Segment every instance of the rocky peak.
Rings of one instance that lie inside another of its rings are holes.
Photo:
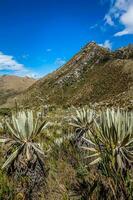
[[[67,83],[71,84],[76,81],[81,80],[87,71],[96,66],[104,63],[111,58],[111,54],[109,50],[100,46],[99,46],[94,42],[90,42],[77,53],[68,63],[61,68],[61,76],[56,76],[59,77],[55,83],[58,86],[62,86]],[[56,73],[60,73],[60,69],[56,71],[58,72]]]
[[[91,42],[89,43],[83,48],[81,52],[82,54],[86,54],[88,61],[92,62],[90,61],[92,61],[97,63],[102,62],[105,60],[110,59],[110,57],[111,55],[109,50],[105,48],[100,46],[94,42]]]
[[[127,47],[123,47],[115,51],[114,54],[115,58],[122,59],[133,59],[133,45],[131,44],[130,43]]]
[[[88,43],[83,47],[84,49],[87,48],[98,46],[96,42],[92,41]]]

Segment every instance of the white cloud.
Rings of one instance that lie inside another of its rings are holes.
[[[109,12],[105,15],[104,19],[107,24],[112,26],[119,23],[120,24],[124,26],[124,28],[123,30],[116,33],[115,36],[120,36],[128,34],[133,34],[133,0],[110,0],[110,7]]]
[[[105,48],[112,49],[112,43],[108,40],[104,40],[106,41],[102,44],[99,44],[99,46],[101,46]]]
[[[34,71],[27,69],[25,69],[21,71],[16,71],[12,72],[13,75],[25,77],[25,76],[33,78],[37,78],[41,76],[37,73],[36,72],[32,72]]]
[[[46,49],[46,52],[51,52],[52,50],[53,49],[50,48]]]
[[[28,59],[29,58],[29,54],[23,54],[22,57],[24,59]]]
[[[127,9],[127,13],[126,11],[122,16],[121,14],[120,21],[125,27],[125,29],[115,34],[115,36],[120,36],[128,34],[133,34],[133,5],[131,6],[130,6],[128,10]]]
[[[114,2],[114,12],[116,10],[117,12],[117,8],[119,11],[126,11],[131,4],[132,2],[132,0],[117,0],[115,1]]]
[[[110,26],[114,26],[114,23],[110,15],[106,14],[108,15],[105,15],[104,19],[108,25],[109,24]]]
[[[0,53],[0,70],[7,70],[20,71],[24,69],[24,68],[23,64],[19,64],[13,57],[13,56],[6,55],[1,52]]]
[[[90,29],[95,29],[98,25],[99,24],[95,24],[91,26]]]
[[[67,61],[63,58],[57,58],[55,61],[55,65],[59,67],[65,64],[66,62]]]
[[[22,64],[18,63],[14,58],[13,56],[7,55],[1,52],[0,53],[0,69],[1,73],[3,70],[5,74],[5,72],[8,73],[9,73],[10,70],[10,74],[11,74],[19,76],[23,76],[36,77],[39,75],[35,73],[31,70],[27,68]]]

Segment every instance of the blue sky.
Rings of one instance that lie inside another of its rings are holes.
[[[55,70],[66,62],[89,41],[96,41],[99,45],[107,47],[113,50],[115,49],[133,42],[133,0],[59,0],[0,0],[0,75],[5,74],[10,74],[22,76],[31,76],[40,77]]]

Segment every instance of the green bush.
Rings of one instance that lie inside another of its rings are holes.
[[[11,116],[11,110],[8,108],[0,108],[0,115],[3,116]]]
[[[10,180],[9,179],[1,170],[0,172],[0,200],[14,200],[14,189],[13,182]]]

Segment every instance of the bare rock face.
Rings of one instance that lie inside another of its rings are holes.
[[[61,85],[61,86],[66,83],[66,85],[69,81],[69,84],[73,84],[72,83],[77,81],[81,79],[82,79],[82,75],[88,71],[90,69],[94,67],[94,65],[97,65],[102,63],[110,59],[110,53],[109,51],[105,49],[100,47],[93,42],[91,42],[82,49],[80,53],[73,57],[65,66],[66,67],[68,67],[71,71],[58,79],[58,80],[55,84]]]
[[[108,49],[98,46],[95,42],[91,42],[84,47],[69,61],[63,66],[58,69],[52,73],[42,78],[24,92],[19,99],[21,99],[23,104],[26,105],[37,106],[42,104],[52,104],[68,106],[71,105],[77,105],[93,103],[105,102],[111,101],[111,105],[117,99],[117,105],[125,105],[126,98],[130,102],[133,98],[133,94],[132,90],[133,86],[133,45],[121,48],[113,52]]]
[[[131,44],[126,47],[121,48],[115,51],[114,54],[115,58],[124,59],[133,59],[133,45]]]

